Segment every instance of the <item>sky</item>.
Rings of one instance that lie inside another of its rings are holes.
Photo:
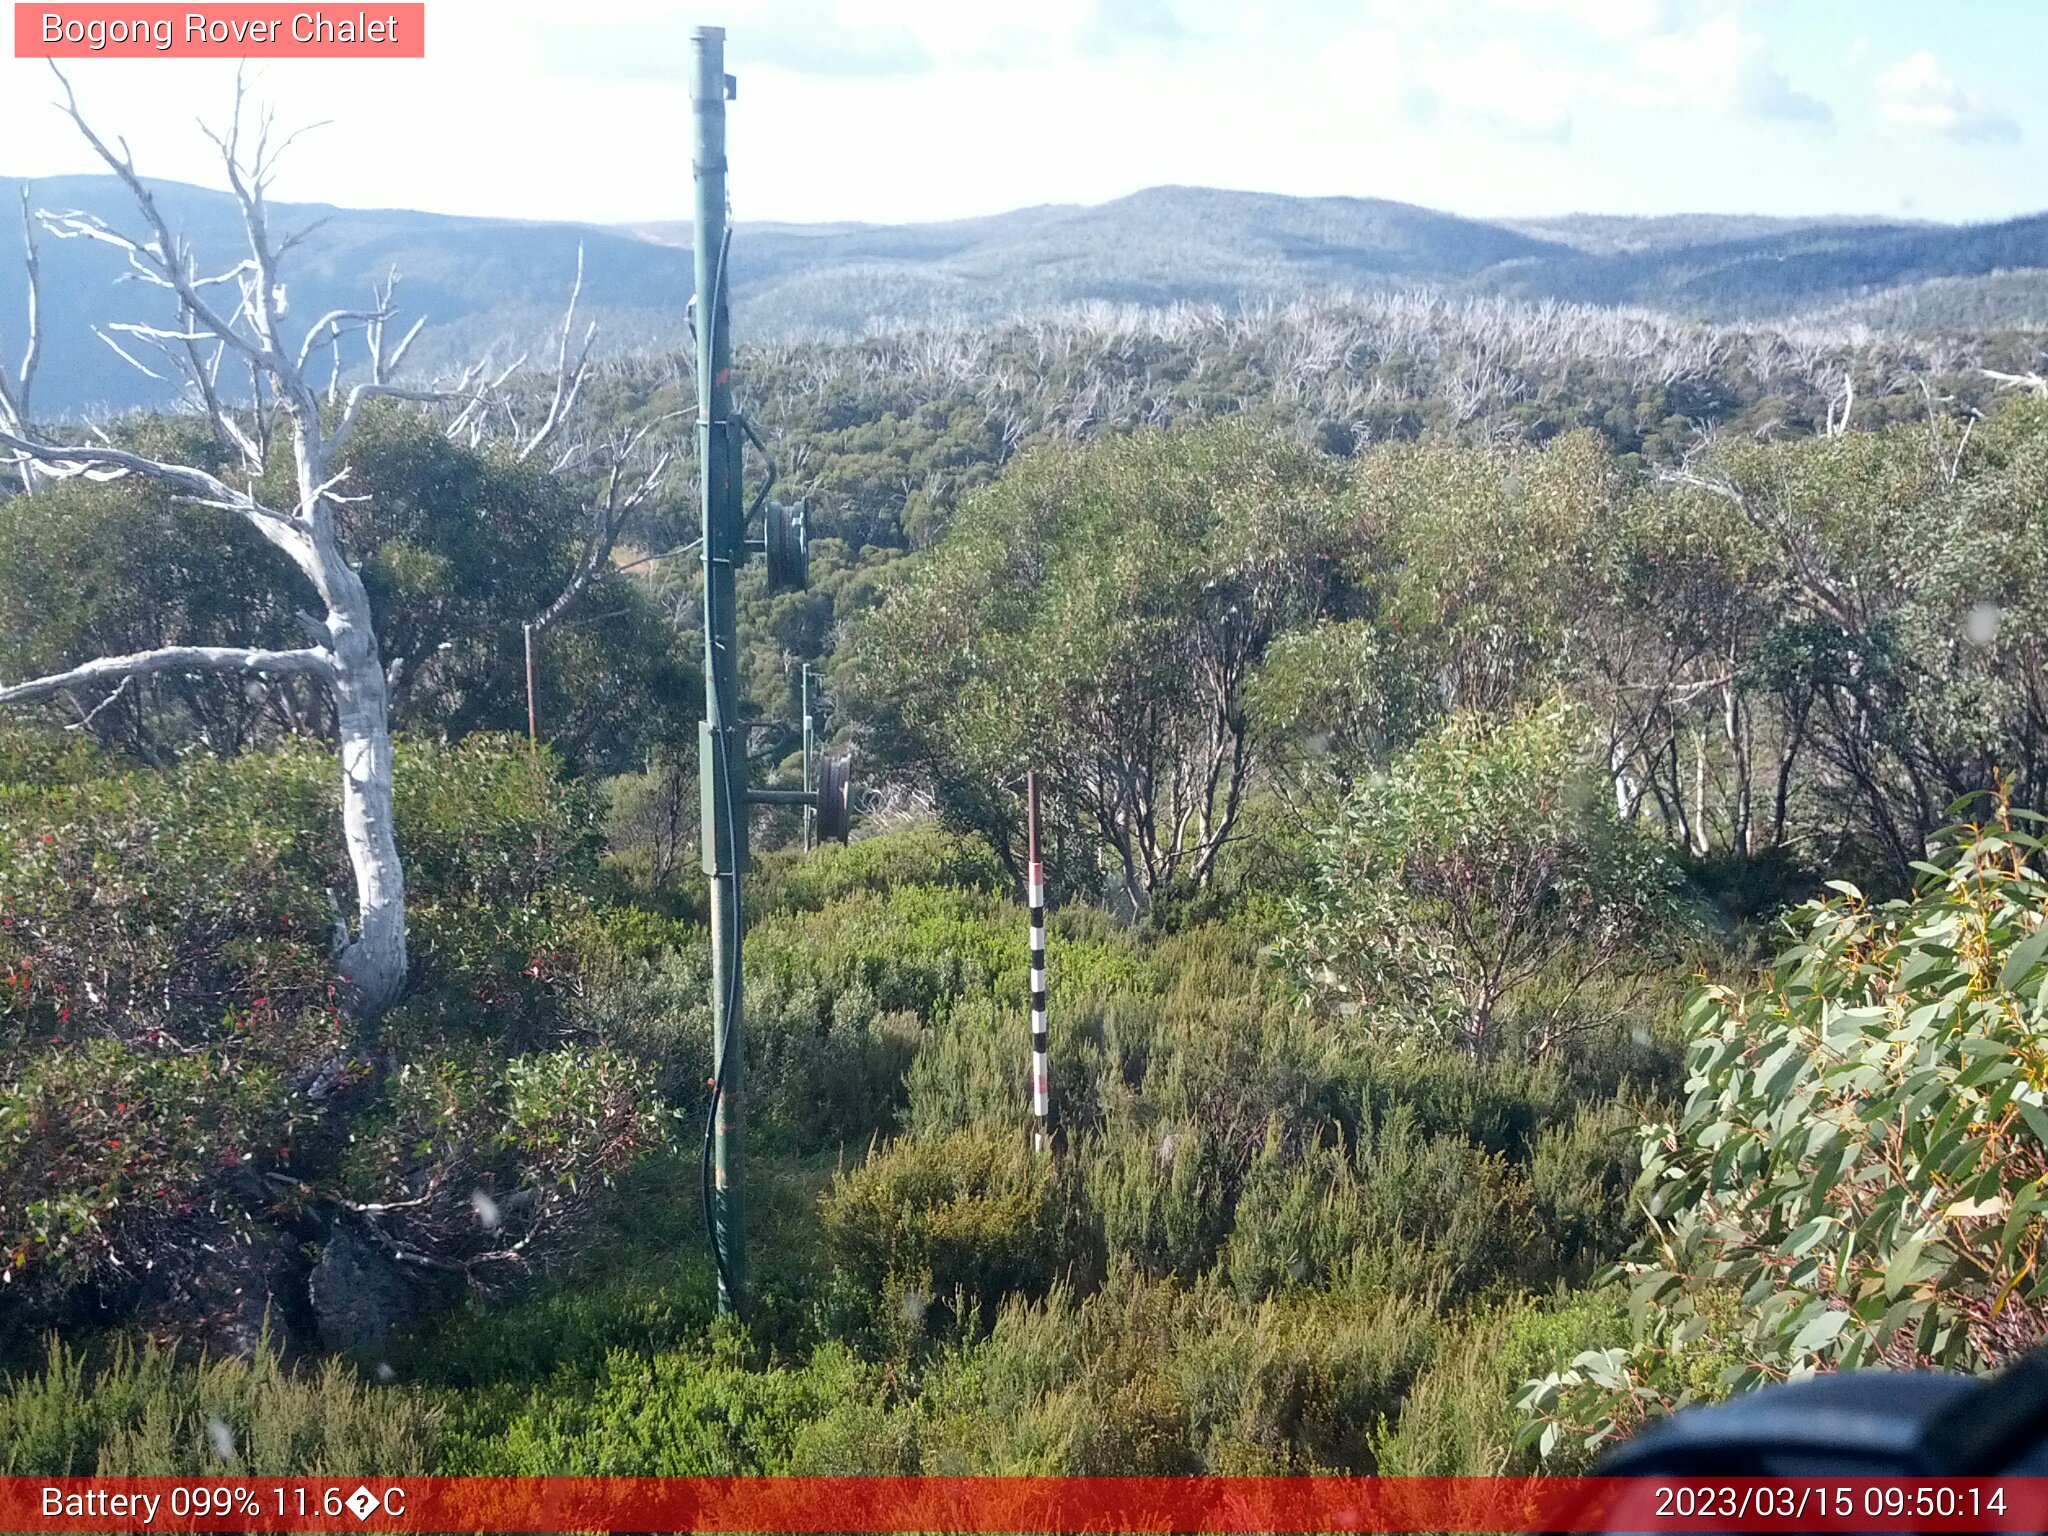
[[[739,90],[729,125],[734,213],[743,220],[907,222],[966,217],[1042,203],[1097,203],[1160,183],[1397,199],[1474,216],[1710,211],[1985,220],[2048,209],[2048,3],[2021,0],[724,0],[428,0],[427,58],[417,61],[268,61],[256,85],[286,124],[326,123],[294,144],[273,192],[279,199],[527,218],[620,223],[686,218],[690,203],[687,74],[691,28],[722,24]],[[218,186],[218,168],[198,124],[225,116],[234,66],[177,58],[77,61],[67,67],[97,128],[127,136],[143,174]],[[0,174],[42,176],[98,168],[50,104],[55,86],[43,62],[0,57]]]

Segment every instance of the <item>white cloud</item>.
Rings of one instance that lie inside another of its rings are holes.
[[[1563,66],[1535,60],[1514,44],[1496,38],[1458,56],[1430,55],[1423,63],[1423,78],[1428,88],[1451,115],[1517,137],[1560,142],[1571,136],[1572,105],[1580,87],[1575,72]]]
[[[1338,37],[1324,51],[1320,69],[1323,85],[1365,116],[1410,123],[1463,125],[1511,138],[1560,143],[1571,134],[1573,101],[1579,85],[1572,71],[1535,60],[1514,44],[1496,38],[1464,53],[1448,53],[1432,42],[1416,43],[1389,30],[1357,30]]]
[[[1918,51],[1879,71],[1874,78],[1880,113],[1886,122],[1901,127],[1935,133],[1952,139],[2013,142],[2020,137],[2019,125],[2009,116],[1962,87],[1931,52]]]
[[[1317,67],[1321,92],[1363,118],[1425,122],[1434,117],[1439,104],[1435,92],[1422,81],[1411,48],[1391,30],[1354,30],[1338,35],[1323,51]]]
[[[747,44],[749,62],[812,75],[895,76],[927,72],[934,62],[911,28],[901,24],[861,25],[850,21],[825,0],[771,0],[748,17]],[[590,14],[549,16],[537,24],[549,73],[567,78],[668,81],[687,78],[690,66],[692,19],[675,9],[644,14],[624,9]]]
[[[1829,126],[1834,114],[1826,103],[1795,88],[1773,60],[1764,36],[1745,28],[1735,11],[1723,11],[1691,30],[1646,38],[1632,50],[1638,77],[1627,82],[1619,98],[1632,106],[1653,107],[1674,97],[1705,109],[1734,115]]]
[[[1680,23],[1679,0],[1494,0],[1503,11],[1533,18],[1564,20],[1595,36],[1611,40],[1628,41],[1669,32]]]

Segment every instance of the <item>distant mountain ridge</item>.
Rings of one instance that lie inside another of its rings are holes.
[[[1326,292],[1413,288],[1653,308],[1700,320],[1780,320],[1810,311],[1868,324],[2037,326],[2048,311],[2048,214],[1968,227],[1847,218],[1787,219],[1714,215],[1478,220],[1376,198],[1300,197],[1179,186],[1153,188],[1098,206],[1049,205],[930,225],[741,223],[733,240],[734,302],[747,334],[856,333],[873,326],[932,321],[982,322],[1073,303],[1253,305]],[[609,227],[279,204],[279,226],[325,221],[286,267],[291,311],[309,320],[329,308],[359,302],[395,266],[406,314],[430,320],[417,357],[428,367],[495,347],[502,357],[541,346],[570,289],[579,243],[585,251],[585,306],[614,350],[666,346],[678,341],[691,278],[687,223]],[[114,284],[123,263],[104,245],[43,240],[45,352],[39,407],[51,415],[159,403],[165,389],[126,365],[92,334],[92,323],[136,317],[143,291]],[[240,253],[240,215],[227,194],[163,182],[161,206],[211,266],[230,266]],[[35,184],[36,206],[85,209],[126,228],[133,224],[121,187],[110,177],[65,177]],[[0,258],[0,345],[16,352],[24,290],[20,264]],[[19,182],[0,176],[0,207],[13,206]]]

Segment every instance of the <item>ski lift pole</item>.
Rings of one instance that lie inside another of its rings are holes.
[[[1035,1122],[1034,1147],[1042,1152],[1050,1149],[1049,1035],[1047,1024],[1047,998],[1044,876],[1039,843],[1039,797],[1035,772],[1026,772],[1027,851],[1027,894],[1030,928],[1031,1106]]]
[[[695,350],[703,573],[705,717],[700,727],[700,794],[702,813],[702,863],[711,885],[713,1099],[707,1149],[708,1210],[721,1314],[743,1313],[746,1283],[743,1183],[744,1136],[741,873],[746,861],[745,737],[739,714],[735,573],[747,556],[740,478],[740,445],[732,402],[728,282],[727,181],[725,104],[734,94],[734,80],[724,72],[724,29],[705,26],[694,33],[694,236]]]
[[[814,725],[811,704],[811,664],[805,663],[802,668],[802,726],[803,788],[807,797],[814,794],[816,787],[813,781]],[[816,812],[814,804],[806,803],[803,812],[804,838],[804,852],[809,853],[814,847]]]
[[[524,625],[524,659],[530,751],[537,754],[536,664],[535,659],[533,623],[527,621]]]

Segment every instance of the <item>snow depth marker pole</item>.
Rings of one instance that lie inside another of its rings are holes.
[[[1050,1089],[1049,1080],[1044,877],[1039,844],[1039,798],[1035,772],[1026,772],[1028,891],[1030,934],[1031,1107],[1035,1118],[1034,1147],[1042,1152],[1050,1149]]]

